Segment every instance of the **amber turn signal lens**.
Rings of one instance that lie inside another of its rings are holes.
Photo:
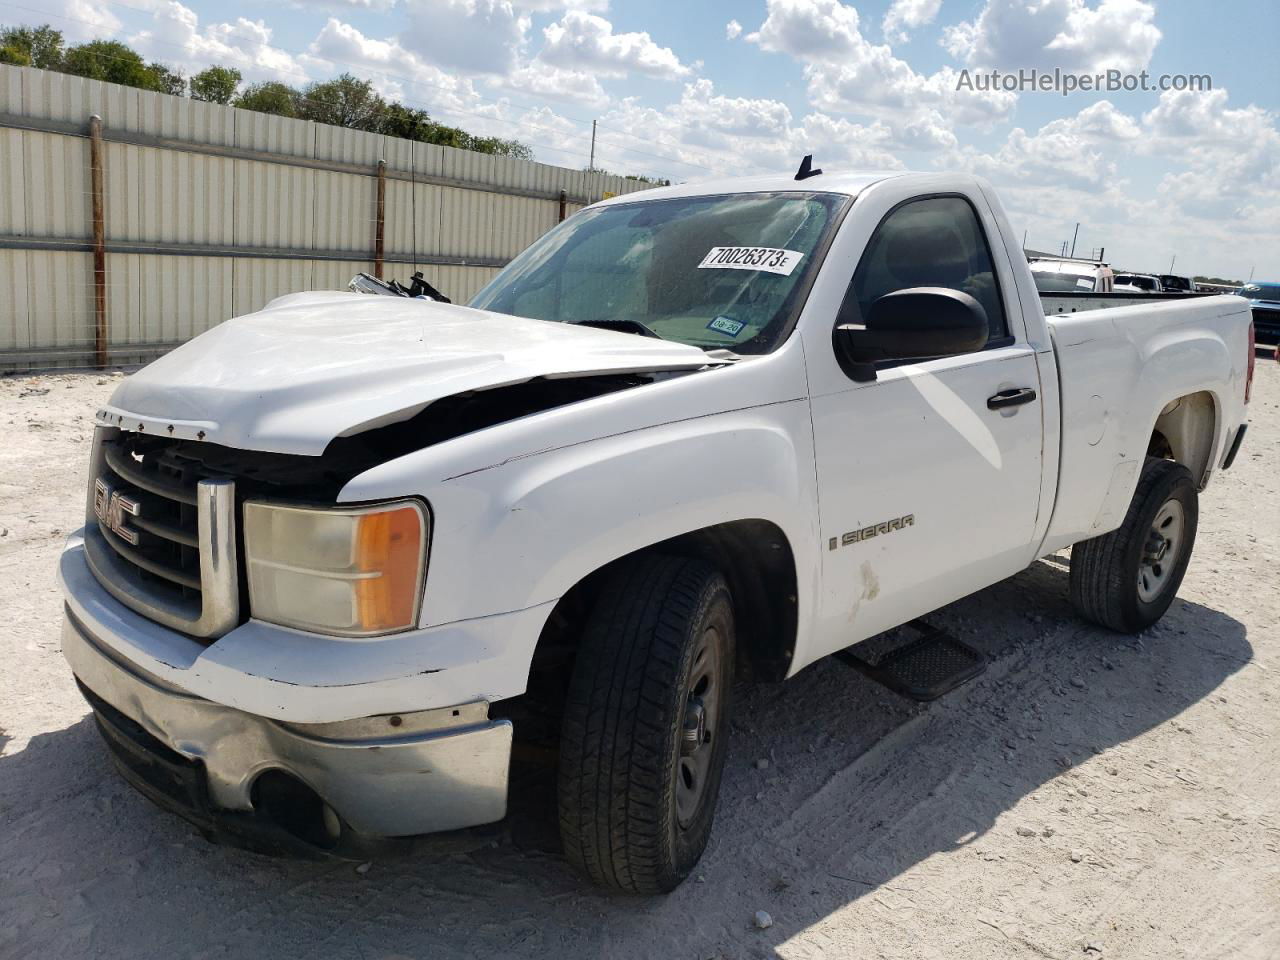
[[[358,628],[366,634],[411,626],[416,608],[419,563],[423,550],[423,527],[420,510],[407,506],[382,512],[366,514],[360,518],[356,537],[355,566],[358,571],[377,575],[354,581]]]

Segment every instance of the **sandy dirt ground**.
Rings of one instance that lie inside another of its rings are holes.
[[[1235,469],[1219,477],[1203,497],[1199,543],[1179,599],[1161,624],[1139,638],[1118,637],[1081,623],[1068,608],[1066,559],[1057,557],[929,617],[987,650],[994,663],[982,678],[928,706],[902,700],[834,661],[820,662],[786,684],[742,688],[716,828],[697,876],[666,899],[617,898],[599,894],[574,877],[560,857],[546,795],[516,796],[509,821],[489,831],[425,842],[415,855],[379,860],[367,868],[274,860],[207,844],[181,821],[152,807],[114,774],[59,650],[60,602],[53,571],[64,537],[82,518],[92,411],[113,389],[114,375],[70,374],[0,379],[0,607],[8,624],[0,644],[0,958],[406,958],[501,957],[608,958],[1013,957],[1216,958],[1280,958],[1280,490],[1280,367],[1260,356],[1250,435]],[[773,917],[766,930],[752,924],[759,909]]]

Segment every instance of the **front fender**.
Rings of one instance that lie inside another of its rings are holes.
[[[434,523],[424,606],[423,626],[524,609],[561,597],[584,576],[625,555],[680,534],[733,520],[762,519],[775,523],[791,541],[796,555],[800,607],[816,589],[816,550],[802,548],[817,542],[814,465],[807,401],[793,400],[649,427],[512,460],[436,483],[421,492],[431,503]]]

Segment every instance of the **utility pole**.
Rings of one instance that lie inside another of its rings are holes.
[[[1028,230],[1024,229],[1024,234],[1022,246],[1025,253],[1026,247]]]
[[[1176,262],[1176,253],[1172,256],[1169,271],[1170,274],[1173,274],[1174,266]]]
[[[589,165],[588,170],[590,171],[594,171],[594,161],[596,141],[596,137],[597,121],[593,119],[592,124],[592,130]]]
[[[1071,243],[1071,257],[1074,257],[1080,223],[1077,222]]]

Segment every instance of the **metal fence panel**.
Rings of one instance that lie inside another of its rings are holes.
[[[232,309],[228,316],[241,316],[259,310],[273,299],[284,294],[314,289],[312,282],[315,261],[302,260],[240,258],[228,261],[233,265],[233,284]]]
[[[29,251],[0,249],[0,353],[7,350],[27,349],[31,346],[32,341],[28,299],[28,265]]]
[[[86,140],[46,133],[26,132],[23,137],[27,201],[27,230],[30,235],[38,237],[87,237],[89,233],[88,145]]]
[[[313,175],[314,248],[320,250],[349,250],[367,255],[372,249],[375,230],[376,177],[370,176],[362,177],[316,170]],[[388,211],[388,220],[393,215]]]
[[[4,129],[0,131],[0,171],[5,171],[0,180],[0,234],[13,235],[23,235],[27,233],[26,196],[23,142],[25,134],[21,131]]]
[[[236,147],[257,150],[295,157],[312,157],[314,153],[314,126],[312,122],[274,116],[232,107]]]
[[[135,259],[139,262],[137,294],[139,321],[138,342],[150,343],[184,341],[205,331],[234,315],[233,278],[237,261],[231,258],[213,257],[113,255],[109,267],[114,273],[115,261]]]
[[[308,249],[312,247],[314,216],[316,171],[266,162],[237,162],[235,169],[235,219],[234,236],[236,245],[252,247],[278,247],[288,249]]]
[[[27,252],[27,272],[28,306],[33,320],[31,347],[47,348],[76,347],[92,352],[94,337],[94,327],[91,254],[32,250]]]
[[[344,287],[354,273],[374,270],[379,159],[385,161],[383,237],[384,275],[406,281],[415,268],[456,302],[465,302],[508,261],[559,221],[562,190],[566,216],[582,209],[585,201],[646,187],[636,181],[267,115],[27,68],[0,67],[0,202],[0,353],[35,364],[42,349],[51,363],[88,362],[94,357],[97,328],[93,276],[89,117],[102,117],[106,341],[110,357],[153,356],[163,345],[188,338],[231,316],[252,312],[282,293]]]
[[[146,91],[139,91],[139,131],[158,136],[226,146],[235,146],[235,111],[232,107]]]

